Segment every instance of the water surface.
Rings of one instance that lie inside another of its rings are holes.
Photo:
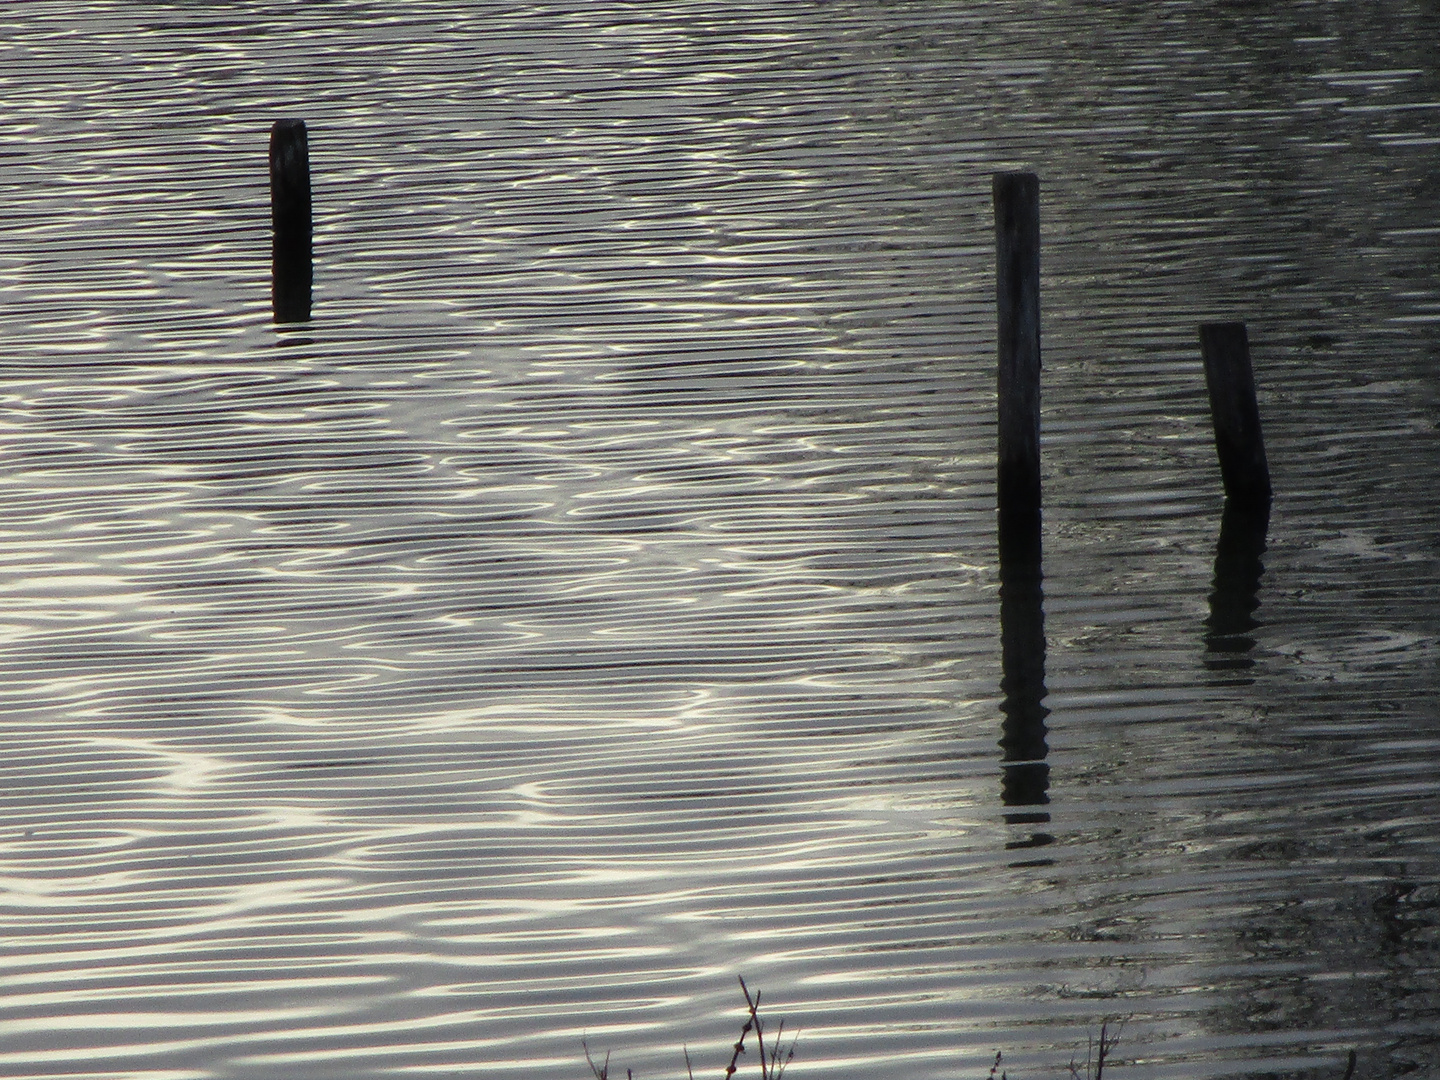
[[[1104,1020],[1124,1019],[1117,1077],[1339,1076],[1353,1047],[1366,1078],[1440,1070],[1437,527],[1437,12],[1419,2],[1368,5],[816,3],[175,3],[29,2],[0,16],[0,455],[0,603],[1,1070],[8,1076],[163,1080],[422,1075],[582,1077],[581,1038],[644,1078],[721,1072],[742,1016],[737,973],[801,1036],[792,1076],[980,1077],[1001,1048],[1011,1076],[1057,1076]],[[1042,174],[1044,254],[1043,577],[1002,578],[995,528],[991,172],[1021,167]],[[1195,327],[1217,317],[1248,321],[1277,500],[1264,539],[1226,534]],[[270,323],[266,136],[284,115],[308,121],[316,207],[316,320],[303,327]]]

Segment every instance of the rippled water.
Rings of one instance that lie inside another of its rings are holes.
[[[1001,1048],[1011,1076],[1057,1076],[1104,1019],[1125,1019],[1116,1077],[1338,1076],[1354,1047],[1363,1078],[1440,1074],[1440,761],[1437,527],[1440,13],[1423,1],[1340,4],[817,2],[492,3],[26,0],[0,14],[0,451],[2,455],[0,1069],[7,1077],[261,1078],[426,1075],[582,1077],[581,1038],[642,1076],[719,1075],[740,1022],[739,973],[800,1036],[793,1077],[980,1078]],[[1045,595],[1006,592],[1024,671],[1003,673],[993,497],[994,335],[990,173],[1026,166],[1043,176]],[[1260,574],[1255,540],[1217,550],[1222,505],[1194,327],[1214,317],[1248,320],[1277,496]],[[270,324],[266,136],[275,118],[308,120],[316,206],[316,321]]]

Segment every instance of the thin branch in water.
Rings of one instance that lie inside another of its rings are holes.
[[[1082,1072],[1073,1055],[1068,1065],[1068,1072],[1071,1080],[1102,1080],[1104,1066],[1121,1037],[1124,1025],[1123,1019],[1118,1025],[1115,1034],[1109,1034],[1109,1021],[1102,1021],[1102,1027],[1098,1042],[1093,1035],[1087,1035],[1087,1053]],[[992,1080],[994,1071],[992,1067]]]
[[[586,1041],[582,1038],[582,1045],[586,1061],[592,1071],[593,1076],[598,1080],[608,1080],[608,1063],[610,1055],[607,1051],[603,1066],[597,1067],[593,1061]]]
[[[759,1014],[761,995],[758,991],[752,995],[742,976],[739,982],[747,1004],[747,1014],[724,1074],[724,1080],[730,1080],[737,1072],[740,1056],[745,1053],[746,1038],[754,1031],[757,1043],[761,1080],[780,1080],[789,1064],[793,1061],[798,1037],[793,1035],[788,1048],[783,1041],[785,1026],[783,1019],[778,1025],[768,1052],[764,1044],[762,1019]],[[586,1040],[582,1039],[585,1060],[595,1080],[610,1080],[608,1051],[604,1060],[598,1065],[594,1060]],[[687,1046],[682,1047],[688,1080],[695,1080],[692,1061]],[[626,1080],[634,1080],[633,1072],[626,1070]]]
[[[753,1000],[743,978],[739,976],[739,982],[747,1002],[750,1018],[753,1023],[756,1036],[761,1067],[762,1080],[767,1080],[768,1074],[763,1038],[763,1030],[758,1013],[760,991],[756,993]]]
[[[782,1019],[773,1039],[769,1070],[772,1080],[779,1080],[788,1062],[788,1058],[782,1062],[780,1058],[783,1047],[784,1020]]]
[[[1116,1034],[1108,1036],[1108,1021],[1102,1023],[1095,1074],[1095,1080],[1102,1080],[1103,1067],[1108,1057],[1120,1040],[1124,1025],[1123,1019],[1117,1027]]]
[[[752,1027],[753,1021],[747,1018],[737,1041],[734,1045],[733,1053],[725,1073],[725,1080],[730,1080],[736,1071],[739,1057],[744,1053],[744,1041]]]

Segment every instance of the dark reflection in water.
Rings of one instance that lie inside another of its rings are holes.
[[[1001,516],[1000,529],[1002,674],[1002,802],[1007,808],[1040,807],[1048,804],[1049,767],[1045,760],[1047,752],[1045,665],[1046,647],[1043,610],[1040,519],[1038,515]],[[1014,809],[1004,815],[1008,824],[1032,825],[1050,822],[1048,811]],[[1036,832],[1026,839],[1007,843],[1009,849],[1044,847],[1054,840],[1048,833]]]
[[[1205,623],[1206,667],[1218,671],[1241,671],[1254,666],[1254,659],[1250,654],[1256,644],[1251,632],[1260,625],[1253,614],[1259,606],[1258,590],[1264,569],[1261,558],[1265,550],[1269,518],[1269,506],[1259,510],[1243,508],[1226,500],[1216,552],[1212,590],[1209,599],[1210,614]]]

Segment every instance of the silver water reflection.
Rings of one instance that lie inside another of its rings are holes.
[[[582,1036],[646,1078],[682,1075],[681,1044],[714,1076],[739,1025],[737,971],[802,1033],[794,1076],[981,1077],[1001,1047],[1012,1075],[1054,1075],[1104,1017],[1128,1016],[1117,1077],[1337,1074],[1354,1046],[1366,1077],[1425,1074],[1437,1065],[1436,487],[1435,13],[1422,5],[1079,5],[591,3],[27,3],[3,12],[0,147],[0,442],[3,470],[3,1070],[12,1077],[583,1076]],[[1046,803],[1007,804],[1001,584],[993,512],[993,330],[989,173],[1022,166],[1043,175],[1046,501],[1043,604],[1027,608],[1044,641]],[[1194,325],[1216,317],[1248,320],[1277,496],[1263,554],[1227,556]],[[307,119],[316,185],[317,321],[300,329],[269,325],[265,137],[288,114]]]

